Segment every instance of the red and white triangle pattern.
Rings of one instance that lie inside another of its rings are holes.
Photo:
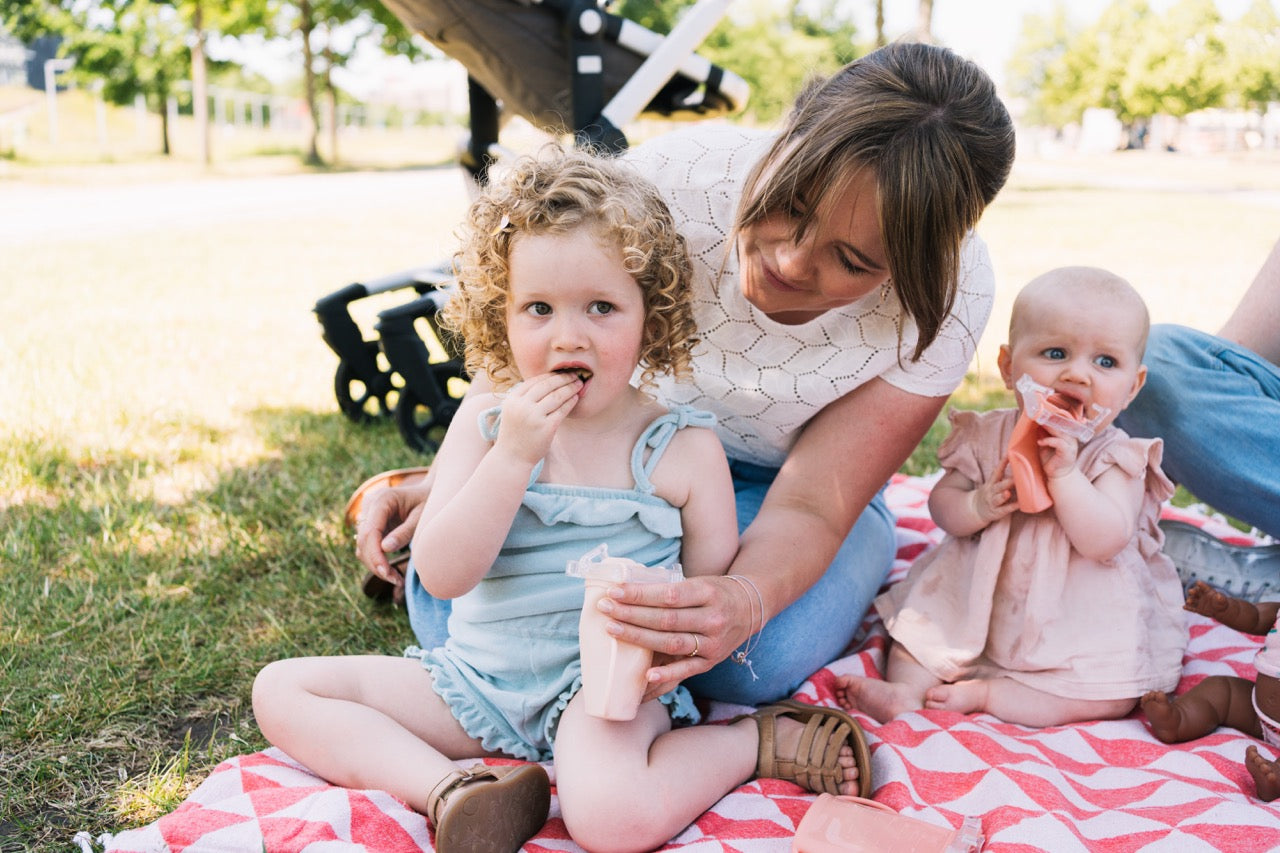
[[[1126,719],[1038,729],[1005,724],[989,716],[927,711],[904,715],[883,726],[859,716],[871,740],[875,799],[898,811],[940,825],[958,826],[966,814],[980,817],[987,852],[1068,851],[1263,851],[1280,849],[1280,806],[1259,802],[1243,763],[1246,746],[1259,742],[1227,728],[1191,743],[1167,747],[1150,736],[1138,711]],[[331,787],[274,748],[221,763],[180,808],[153,823],[109,838],[104,849],[118,853],[253,851],[321,853],[360,850],[395,853],[433,849],[426,820],[386,793]],[[730,793],[665,847],[689,853],[778,853],[789,850],[791,837],[814,798],[795,785],[775,780],[756,780]],[[1254,677],[1252,658],[1261,641],[1189,613],[1190,641],[1178,693],[1212,673]],[[912,560],[941,537],[925,507],[934,478],[897,478],[889,489],[889,502],[898,517],[898,555],[891,581],[902,576]],[[886,634],[873,614],[849,654],[811,676],[796,696],[816,704],[834,704],[833,684],[837,673],[879,674],[883,661]],[[581,851],[568,837],[553,797],[551,820],[524,848],[528,851]],[[1223,523],[1192,511],[1166,507],[1164,516],[1189,521],[1243,545],[1253,541]],[[719,721],[742,711],[737,706],[715,705],[710,716]]]

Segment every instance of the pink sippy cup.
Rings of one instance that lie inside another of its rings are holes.
[[[606,631],[607,617],[595,606],[611,587],[622,583],[675,582],[683,579],[681,567],[677,562],[672,568],[650,567],[626,558],[608,556],[607,545],[601,544],[576,561],[568,562],[566,571],[569,576],[584,578],[586,582],[585,599],[579,627],[582,673],[582,689],[586,713],[599,718],[622,721],[634,719],[647,684],[646,674],[652,662],[652,650],[613,638]]]
[[[1008,446],[1009,466],[1013,475],[1019,510],[1026,513],[1038,513],[1052,506],[1053,501],[1048,491],[1044,472],[1040,461],[1038,440],[1047,434],[1042,426],[1049,425],[1074,437],[1082,443],[1090,440],[1105,417],[1110,413],[1110,409],[1094,404],[1092,417],[1086,419],[1080,405],[1035,382],[1025,373],[1016,383],[1016,389],[1021,395],[1023,410],[1011,434]]]

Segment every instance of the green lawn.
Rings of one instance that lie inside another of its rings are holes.
[[[336,359],[323,344],[311,308],[317,298],[353,280],[431,261],[443,253],[462,203],[458,198],[399,197],[392,192],[367,208],[324,203],[228,220],[166,220],[135,229],[43,233],[7,241],[0,226],[0,609],[0,777],[0,850],[67,849],[75,831],[115,831],[145,822],[172,808],[224,757],[264,746],[250,716],[249,689],[258,668],[285,655],[397,651],[410,637],[403,613],[372,605],[358,590],[359,571],[339,519],[349,490],[372,472],[419,462],[389,424],[358,426],[340,417],[330,388]],[[1280,230],[1280,208],[1223,191],[1225,186],[1273,179],[1277,165],[1257,158],[1230,159],[1206,186],[1183,190],[1091,188],[1088,179],[1106,169],[1123,178],[1139,164],[1204,175],[1205,161],[1114,156],[1101,163],[1055,163],[1053,177],[1016,178],[983,223],[1002,287],[985,348],[999,342],[1011,295],[1027,277],[1062,262],[1115,265],[1147,294],[1154,316],[1216,327]],[[994,359],[986,355],[956,400],[969,408],[1001,405],[1009,399],[989,375]],[[937,426],[907,470],[928,471],[944,428]],[[31,188],[18,169],[0,180],[0,199]],[[104,175],[124,191],[146,183],[145,169],[124,163],[128,181]],[[389,299],[360,308],[365,330]],[[62,187],[57,171],[42,170],[38,186]],[[226,177],[193,184],[193,202]]]

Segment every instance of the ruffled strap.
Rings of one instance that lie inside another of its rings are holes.
[[[715,414],[688,406],[675,406],[667,413],[658,417],[645,428],[633,448],[631,459],[631,469],[637,491],[646,494],[652,494],[655,488],[649,479],[675,434],[680,430],[690,426],[711,429],[717,424]]]
[[[478,427],[483,438],[487,441],[492,442],[496,441],[501,423],[502,405],[497,405],[481,412],[478,417]],[[535,483],[540,475],[545,460],[539,460],[535,465],[530,476],[528,485]]]

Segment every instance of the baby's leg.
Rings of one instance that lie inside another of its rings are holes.
[[[1136,699],[1102,700],[1085,700],[1069,699],[1037,690],[1007,677],[976,679],[941,685],[926,692],[925,707],[968,713],[986,712],[1006,722],[1035,727],[1045,727],[1089,720],[1117,719],[1129,713],[1136,704]]]
[[[1209,676],[1185,693],[1175,698],[1158,691],[1148,692],[1140,700],[1153,735],[1165,743],[1180,743],[1207,735],[1223,724],[1260,739],[1262,731],[1252,704],[1253,683],[1246,679],[1234,676]]]
[[[425,815],[428,796],[438,783],[458,768],[449,758],[479,757],[486,754],[478,742],[466,734],[432,686],[430,676],[417,660],[378,656],[345,656],[324,658],[301,658],[272,662],[259,673],[253,687],[254,712],[261,731],[269,741],[325,779],[343,787],[381,789],[394,794]]]
[[[900,714],[924,708],[926,690],[941,684],[940,680],[926,669],[901,644],[893,643],[889,650],[885,680],[844,674],[836,679],[836,698],[845,709],[861,711],[884,723]]]
[[[1250,745],[1246,751],[1246,766],[1256,785],[1257,795],[1260,800],[1270,802],[1280,796],[1280,763],[1263,757],[1256,746]]]

